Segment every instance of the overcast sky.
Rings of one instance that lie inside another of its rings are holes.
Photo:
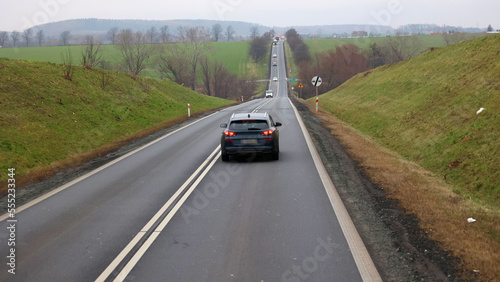
[[[9,31],[15,30],[20,31],[35,25],[69,19],[86,18],[119,19],[143,19],[160,20],[183,19],[206,19],[250,22],[267,26],[276,26],[283,27],[304,25],[373,24],[389,25],[396,28],[402,25],[416,23],[420,24],[427,23],[441,25],[448,25],[485,28],[490,24],[496,29],[500,29],[500,0],[355,0],[331,1],[321,0],[312,1],[298,0],[171,0],[0,0],[0,30]]]

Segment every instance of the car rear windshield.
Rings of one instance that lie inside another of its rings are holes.
[[[256,120],[252,119],[250,120],[240,120],[232,121],[229,127],[229,129],[238,130],[260,130],[268,128],[268,125],[266,120]]]

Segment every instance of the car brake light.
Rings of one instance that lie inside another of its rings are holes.
[[[272,135],[273,134],[273,130],[269,130],[261,132],[261,135],[266,136]]]
[[[236,136],[236,133],[231,131],[226,131],[224,132],[226,137]]]

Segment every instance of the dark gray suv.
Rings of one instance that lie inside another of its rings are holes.
[[[266,112],[264,113],[234,113],[231,117],[228,123],[224,123],[220,125],[224,130],[221,137],[221,157],[223,161],[228,161],[231,154],[232,155],[254,153],[265,153],[270,154],[274,160],[279,160],[279,132],[277,128],[282,125],[279,121],[275,123],[269,114]]]

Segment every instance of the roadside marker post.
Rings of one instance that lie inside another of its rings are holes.
[[[322,81],[321,77],[317,76],[314,76],[311,81],[314,87],[315,85],[316,89],[316,113],[318,110],[318,87],[321,85]]]
[[[188,117],[190,117],[190,105],[188,102]]]

